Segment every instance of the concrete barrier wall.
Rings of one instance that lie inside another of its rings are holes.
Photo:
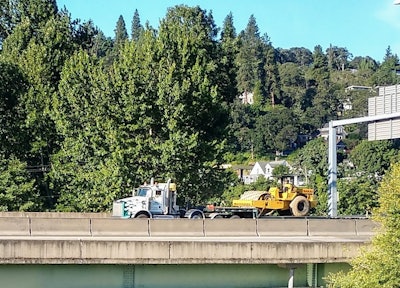
[[[91,213],[71,212],[0,212],[0,217],[13,217],[44,218],[104,218],[111,217],[111,213],[103,212],[105,213],[94,213],[96,212]]]
[[[3,236],[29,236],[30,234],[30,219],[28,218],[16,217],[7,217],[5,218],[0,218],[0,235]]]
[[[0,236],[90,236],[94,237],[107,236],[135,237],[139,236],[148,237],[154,236],[169,237],[213,237],[235,237],[246,236],[250,237],[299,236],[335,236],[370,237],[374,235],[377,224],[368,219],[300,219],[292,218],[280,219],[274,218],[256,219],[141,219],[101,218],[54,218],[24,217],[0,217]]]
[[[34,236],[91,236],[90,225],[90,218],[64,218],[60,219],[54,218],[30,218],[31,222],[31,235]]]
[[[257,222],[257,231],[259,236],[308,236],[308,220],[306,219],[258,219]]]
[[[356,236],[356,219],[308,219],[308,230],[309,236]]]
[[[149,230],[150,236],[181,237],[199,237],[204,236],[204,224],[203,220],[199,219],[149,219]]]
[[[91,221],[91,236],[129,236],[133,237],[142,236],[149,236],[148,219],[132,219],[110,218],[105,219],[97,218],[92,218]]]
[[[356,219],[355,223],[356,225],[356,232],[357,236],[373,236],[376,232],[379,227],[380,227],[379,224],[368,219]]]
[[[222,219],[216,218],[218,219],[204,219],[204,230],[205,236],[257,236],[256,221],[255,219]]]

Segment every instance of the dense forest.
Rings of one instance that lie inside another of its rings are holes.
[[[244,31],[235,31],[233,14],[227,15],[221,28],[217,26],[211,13],[199,7],[177,6],[169,8],[157,28],[142,23],[138,11],[133,9],[129,33],[123,16],[116,20],[115,37],[107,37],[91,20],[84,22],[71,18],[67,8],[59,9],[55,0],[0,0],[0,211],[110,211],[113,200],[129,195],[134,187],[153,177],[161,179],[171,178],[178,183],[181,204],[188,201],[194,204],[230,199],[246,189],[232,172],[220,168],[223,163],[248,163],[285,156],[300,173],[306,174],[321,200],[316,214],[326,215],[327,147],[322,138],[316,137],[319,129],[331,120],[367,116],[367,98],[376,95],[374,87],[398,83],[395,71],[400,59],[387,47],[382,64],[370,57],[353,56],[346,48],[332,45],[325,50],[319,45],[312,51],[299,46],[287,49],[274,47],[267,33],[261,35],[255,17],[251,15]],[[398,157],[398,141],[367,142],[365,125],[347,126],[346,151],[339,151],[339,214],[362,214],[377,205],[377,186],[382,177]],[[373,87],[363,91],[346,91],[350,85]],[[298,142],[299,135],[305,136],[309,142]],[[252,104],[242,103],[252,95]],[[266,185],[262,180],[251,187]]]

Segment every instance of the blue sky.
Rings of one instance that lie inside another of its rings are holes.
[[[163,0],[57,0],[59,9],[65,6],[73,18],[78,18],[82,20],[92,20],[107,36],[114,37],[114,30],[119,16],[123,15],[129,34],[134,10],[138,10],[142,24],[148,21],[154,28],[158,28],[160,20],[166,16],[167,8],[182,4],[190,6],[198,6],[213,13],[214,19],[218,27],[222,27],[224,18],[232,11],[237,34],[246,27],[250,15],[254,15],[258,24],[260,35],[267,33],[274,47],[279,48],[304,47],[313,51],[315,45],[321,45],[324,51],[331,45],[342,47],[346,47],[353,56],[370,56],[378,61],[382,62],[387,46],[391,47],[393,53],[400,57],[400,5],[393,5],[393,0],[266,0],[250,0],[246,1],[230,0],[183,0],[179,1]]]

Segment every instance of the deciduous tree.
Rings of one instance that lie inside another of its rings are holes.
[[[400,223],[399,219],[400,211],[400,187],[399,183],[400,171],[400,165],[397,163],[392,166],[389,173],[385,175],[384,179],[380,185],[379,190],[379,208],[373,211],[372,219],[379,224],[380,227],[372,240],[372,244],[360,251],[360,255],[351,262],[352,269],[347,273],[341,272],[334,274],[330,274],[328,278],[328,287],[336,288],[337,287],[344,288],[361,287],[359,288],[380,287],[400,287],[400,260],[399,262],[400,247],[398,244],[400,240]]]

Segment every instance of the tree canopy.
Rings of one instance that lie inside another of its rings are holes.
[[[343,288],[358,287],[398,287],[400,284],[399,266],[400,267],[399,256],[399,247],[398,243],[400,239],[399,219],[400,211],[400,186],[398,180],[400,176],[400,164],[398,163],[391,167],[390,171],[384,178],[379,188],[379,207],[374,210],[372,218],[381,226],[374,237],[370,246],[361,251],[361,255],[354,259],[351,264],[352,268],[348,273],[340,272],[336,274],[331,274],[329,278],[329,287],[339,287]]]
[[[260,32],[254,14],[250,16],[244,31],[236,31],[233,13],[228,13],[220,29],[215,23],[212,12],[184,5],[171,6],[156,28],[141,24],[138,10],[134,10],[129,35],[122,15],[117,19],[113,37],[107,37],[93,22],[72,19],[66,8],[59,10],[54,0],[0,1],[0,153],[4,166],[1,172],[3,186],[15,187],[0,192],[7,199],[22,198],[15,205],[7,204],[1,209],[76,211],[110,211],[114,199],[130,194],[134,187],[152,177],[173,179],[179,186],[181,203],[203,204],[210,199],[220,199],[230,189],[233,175],[220,167],[228,159],[250,163],[288,155],[296,170],[305,177],[323,200],[326,195],[326,144],[322,138],[315,139],[319,129],[329,120],[365,116],[368,108],[366,101],[371,92],[345,93],[345,87],[352,85],[380,85],[397,83],[393,71],[400,61],[388,46],[382,64],[369,57],[354,56],[347,48],[333,44],[324,50],[319,44],[311,51],[305,47],[276,48],[265,30]],[[389,141],[376,143],[363,141],[365,126],[346,140],[350,151],[340,154],[340,175],[350,181],[338,181],[346,201],[341,201],[340,213],[362,213],[376,206],[376,187],[391,163],[398,160],[398,143]],[[323,216],[326,209],[322,205],[317,212]],[[26,197],[19,194],[18,190],[28,191]]]

